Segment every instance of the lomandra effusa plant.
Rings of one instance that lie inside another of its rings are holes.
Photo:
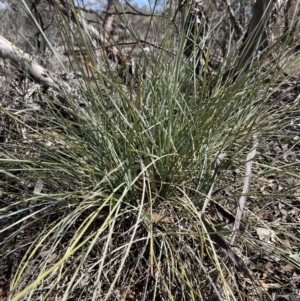
[[[254,212],[267,205],[270,194],[262,196],[256,191],[261,176],[276,172],[287,173],[291,179],[297,176],[293,171],[296,165],[283,163],[279,157],[266,159],[260,156],[272,141],[285,130],[298,103],[284,104],[274,97],[274,90],[284,84],[283,68],[291,67],[296,61],[290,60],[284,43],[276,45],[257,56],[256,50],[242,63],[231,36],[225,57],[216,70],[212,70],[209,57],[196,44],[190,57],[185,56],[186,34],[175,35],[166,19],[161,23],[165,37],[150,44],[160,46],[152,49],[149,55],[139,43],[141,61],[147,62],[145,74],[137,67],[135,75],[127,65],[115,69],[109,55],[102,54],[88,37],[81,13],[72,6],[71,21],[66,20],[59,5],[56,12],[64,45],[70,55],[70,66],[82,75],[67,82],[52,76],[53,85],[40,90],[30,69],[25,70],[30,83],[25,97],[20,100],[25,107],[12,110],[1,104],[1,116],[7,120],[6,128],[7,138],[1,145],[1,265],[3,273],[1,280],[2,293],[8,301],[25,300],[242,300],[248,294],[255,298],[262,293],[272,300],[269,290],[257,279],[256,264],[249,255],[256,248],[265,250],[267,256],[274,256],[286,264],[299,265],[298,261],[288,254],[284,245],[268,243],[257,238],[250,227],[263,223]],[[3,98],[12,103],[16,100],[3,90],[10,89],[13,76],[5,78],[7,85],[2,87]],[[204,42],[207,47],[220,28],[220,24],[210,29]],[[272,202],[295,194],[291,186],[289,191],[272,195]],[[75,43],[85,54],[85,66],[75,54]],[[39,99],[39,107],[30,107],[29,101],[35,97]],[[157,30],[150,21],[148,31]],[[270,229],[271,225],[264,221],[264,229]],[[221,221],[220,214],[226,217],[228,223]]]

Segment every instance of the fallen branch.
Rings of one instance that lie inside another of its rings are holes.
[[[60,93],[62,91],[62,87],[67,93],[71,93],[72,89],[68,84],[59,79],[59,82],[57,75],[44,68],[32,57],[18,48],[10,42],[4,38],[5,37],[0,36],[0,58],[7,59],[13,63],[20,71],[28,73],[31,78],[42,86],[46,88],[51,88],[56,91]]]
[[[10,42],[4,38],[5,37],[0,36],[0,58],[10,61],[18,70],[27,74],[31,80],[37,83],[42,87],[46,89],[51,89],[57,93],[54,102],[55,106],[59,109],[67,116],[73,118],[77,118],[77,114],[74,110],[74,106],[70,102],[70,98],[73,104],[76,103],[80,103],[80,96],[76,87],[72,88],[67,82],[60,78],[54,73],[44,68],[32,57],[18,48]]]

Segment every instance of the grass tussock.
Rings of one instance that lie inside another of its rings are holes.
[[[276,57],[266,52],[246,69],[234,74],[235,66],[241,65],[234,50],[230,51],[216,71],[211,73],[204,64],[197,74],[194,60],[188,61],[183,53],[184,37],[177,43],[167,31],[164,43],[177,46],[175,57],[161,48],[150,55],[142,51],[143,59],[149,63],[146,76],[138,72],[133,80],[126,67],[122,77],[107,64],[105,71],[96,67],[95,58],[91,57],[88,69],[82,69],[83,77],[70,82],[80,96],[76,98],[63,91],[66,102],[64,106],[58,105],[59,97],[54,91],[42,91],[36,87],[33,96],[39,104],[38,109],[30,107],[23,98],[18,100],[19,107],[12,110],[3,104],[0,110],[6,121],[6,141],[1,144],[1,260],[1,265],[5,271],[2,278],[2,291],[8,301],[25,300],[244,300],[247,295],[256,300],[261,295],[270,300],[282,300],[277,296],[300,293],[296,286],[299,268],[299,217],[295,211],[299,210],[298,159],[291,155],[299,143],[293,130],[293,121],[299,120],[299,99],[288,100],[280,91],[290,84],[280,63],[289,56],[281,46]],[[250,187],[241,225],[235,233],[236,237],[232,242],[232,228],[244,185],[247,156],[253,148],[253,137],[257,138],[256,155],[252,160]],[[72,47],[67,29],[64,33],[67,47]],[[290,280],[285,279],[286,273],[280,271],[290,268]],[[6,95],[5,101],[14,101],[14,96]],[[7,77],[7,88],[12,79]]]

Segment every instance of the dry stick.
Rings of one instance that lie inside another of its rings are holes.
[[[121,42],[116,43],[112,44],[106,46],[108,47],[117,46],[124,46],[143,44],[148,45],[159,50],[162,50],[167,53],[175,57],[176,55],[176,53],[164,48],[165,47],[161,47],[145,40],[139,39],[135,40],[137,41]]]
[[[222,161],[226,156],[228,154],[224,153],[220,153],[218,156],[214,165],[214,170],[213,175],[211,179],[209,187],[211,187],[210,188],[204,202],[201,212],[201,216],[203,215],[205,211],[211,197],[214,185],[214,182],[219,170],[220,165]]]
[[[53,89],[53,91],[57,92],[57,98],[54,99],[53,103],[63,112],[73,118],[77,118],[78,116],[74,107],[70,109],[70,99],[77,101],[80,101],[80,96],[78,93],[77,89],[72,88],[68,83],[64,81],[60,78],[54,73],[42,67],[36,60],[26,53],[19,49],[17,47],[0,35],[0,58],[10,61],[19,70],[28,74],[30,79],[38,83],[43,87]]]
[[[103,27],[104,34],[105,40],[105,45],[107,53],[108,54],[109,53],[113,56],[113,60],[118,62],[122,67],[126,64],[126,60],[127,56],[122,54],[121,50],[117,47],[115,42],[111,34],[113,29],[113,23],[116,15],[112,14],[116,11],[116,5],[115,0],[108,0],[107,3],[106,15],[104,19],[102,27]],[[107,46],[110,40],[111,41],[115,44],[111,47],[111,48]]]
[[[247,198],[247,195],[249,191],[251,177],[252,163],[254,158],[256,154],[256,150],[258,145],[258,141],[257,136],[255,133],[252,137],[252,143],[253,145],[251,151],[248,153],[246,161],[245,174],[243,190],[242,195],[240,198],[239,202],[239,206],[237,210],[235,221],[233,229],[233,232],[230,239],[230,244],[231,246],[234,242],[236,236],[236,232],[240,227],[241,220],[243,212]]]
[[[295,1],[291,0],[288,0],[286,4],[285,10],[284,13],[284,30],[282,35],[280,38],[281,42],[283,42],[287,39],[288,39],[292,36],[293,28],[295,28],[295,24],[297,16],[297,9],[294,8],[298,7],[299,1],[300,0]]]
[[[99,40],[101,45],[105,45],[105,37],[101,34],[92,26],[88,24],[84,18],[81,13],[81,11],[78,11],[80,12],[75,14],[75,13],[72,9],[72,8],[68,2],[68,0],[46,0],[51,6],[56,7],[59,11],[69,22],[70,18],[75,24],[79,24],[81,28],[84,32],[88,38],[92,46],[94,51],[96,51],[97,47],[95,40]],[[97,67],[100,68],[100,64],[98,60],[98,56],[96,53],[95,58]]]
[[[116,15],[133,15],[147,17],[158,17],[165,18],[164,14],[163,13],[159,14],[146,13],[136,10],[134,12],[130,11],[119,11],[117,10],[114,12],[109,13],[109,14]],[[84,12],[96,15],[98,18],[102,19],[103,17],[98,12],[93,9],[89,9],[82,7],[76,6],[75,4],[75,9],[77,10],[81,10]],[[106,11],[101,11],[102,14],[108,14]]]
[[[105,35],[101,34],[96,28],[89,24],[81,14],[82,10],[79,10],[79,13],[76,13],[72,10],[70,11],[66,9],[66,0],[47,0],[48,3],[53,6],[58,8],[61,13],[66,17],[69,18],[69,15],[71,15],[71,20],[76,24],[80,23],[79,24],[81,28],[86,34],[92,46],[94,51],[97,52],[98,47],[97,46],[97,42],[100,42],[100,45],[103,47],[104,51],[109,52],[109,50],[104,46],[106,46],[108,42]],[[117,47],[113,46],[112,49],[112,53],[115,54],[122,62],[122,60],[124,56],[121,52]],[[96,54],[95,58],[98,69],[100,69],[100,63],[98,60],[98,55]]]
[[[245,30],[243,28],[240,23],[236,18],[233,11],[231,6],[228,2],[228,0],[223,0],[225,3],[230,16],[230,20],[231,20],[236,31],[239,38],[242,36],[243,36]]]
[[[136,12],[126,11],[115,11],[117,12],[113,12],[112,14],[117,15],[133,15],[147,17],[152,17],[150,18],[156,17],[165,18],[164,14],[154,14],[150,13],[150,14],[137,11]],[[102,12],[105,14],[106,14],[106,12]]]
[[[256,153],[256,149],[258,144],[257,136],[253,134],[252,138],[253,142],[253,146],[250,152],[248,153],[247,158],[245,173],[244,185],[243,190],[243,194],[241,198],[240,197],[239,205],[235,219],[234,230],[231,237],[229,246],[230,245],[232,245],[235,239],[236,231],[238,228],[239,230],[242,215],[245,204],[247,198],[246,194],[248,193],[250,185],[251,173],[252,161],[254,158]],[[244,275],[250,279],[254,280],[253,279],[247,268],[244,268],[243,262],[239,260],[239,257],[232,251],[230,247],[227,250],[227,256],[231,258],[231,259],[236,265],[239,269],[243,271]],[[216,300],[215,295],[212,299],[212,300]]]
[[[114,13],[116,9],[115,10],[114,0],[108,0],[107,2],[107,6],[106,15],[103,22],[103,28],[106,41],[108,41],[110,38],[110,34],[112,31],[113,24],[114,20],[114,16],[113,13]]]
[[[44,68],[39,64],[38,64],[36,60],[26,53],[19,49],[14,45],[3,37],[0,35],[0,58],[9,60],[20,70],[24,72],[28,72],[31,78],[33,79],[44,87],[53,89],[58,92],[60,96],[64,99],[65,98],[62,94],[62,89],[64,92],[71,93],[72,91],[71,87],[67,83],[62,81],[61,78],[59,81],[57,75]]]

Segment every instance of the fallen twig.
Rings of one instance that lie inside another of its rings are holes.
[[[4,38],[5,37],[0,36],[0,58],[4,59],[8,59],[13,64],[22,72],[28,72],[29,76],[37,82],[42,86],[47,88],[51,88],[59,93],[59,94],[63,99],[62,90],[70,94],[72,90],[71,87],[65,82],[60,79],[58,79],[57,75],[44,68],[32,57],[18,48],[10,42]]]
[[[233,10],[228,1],[229,0],[223,0],[225,3],[230,16],[230,20],[232,21],[234,27],[239,38],[241,38],[241,36],[243,36],[245,30],[243,28],[240,23],[235,16]]]
[[[243,212],[247,198],[247,195],[249,191],[251,176],[252,163],[255,156],[258,143],[257,135],[254,134],[252,137],[252,148],[248,154],[247,157],[246,161],[245,174],[242,196],[240,197],[239,204],[236,215],[233,230],[233,232],[230,239],[230,246],[234,243],[236,232],[240,227],[241,220]]]

